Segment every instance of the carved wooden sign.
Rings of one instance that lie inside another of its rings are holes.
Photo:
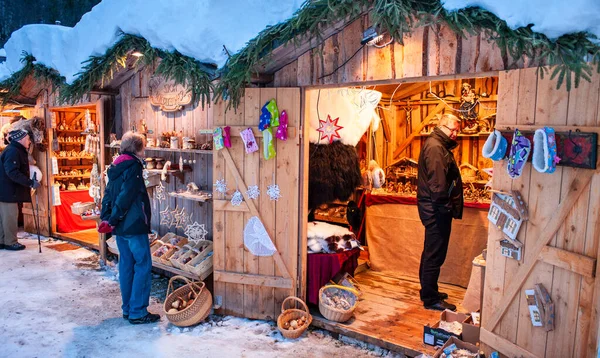
[[[149,82],[149,97],[152,105],[160,107],[161,110],[167,112],[174,112],[182,109],[184,105],[190,104],[192,100],[192,94],[190,90],[184,86],[176,83],[172,80],[167,81],[163,76],[153,76]]]

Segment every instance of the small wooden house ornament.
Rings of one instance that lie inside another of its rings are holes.
[[[493,191],[493,195],[491,205],[488,214],[488,220],[503,233],[504,240],[501,242],[502,254],[504,256],[520,260],[522,244],[517,238],[518,233],[523,221],[528,220],[528,213],[526,205],[520,192],[514,190],[509,193],[498,191]]]

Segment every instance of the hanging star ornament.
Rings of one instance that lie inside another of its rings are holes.
[[[231,202],[232,205],[235,206],[240,206],[243,201],[243,197],[241,192],[238,190],[236,190],[232,197]]]
[[[182,208],[181,211],[176,214],[175,215],[175,227],[180,229],[184,229],[188,223],[188,218],[185,212],[185,208]]]
[[[329,114],[326,120],[319,120],[319,128],[316,130],[321,133],[320,139],[328,139],[330,144],[333,142],[334,138],[341,138],[338,132],[339,130],[343,129],[343,126],[339,126],[338,123],[339,117],[333,120],[331,118]]]
[[[269,199],[274,200],[276,201],[283,196],[280,193],[280,189],[278,185],[276,184],[272,184],[274,185],[269,185],[267,188],[267,195],[271,198]]]
[[[208,233],[208,232],[205,228],[205,224],[199,224],[198,222],[194,222],[194,223],[187,226],[184,232],[190,242],[197,243],[198,241],[205,240]]]
[[[172,219],[172,215],[169,207],[168,206],[162,211],[160,211],[160,218],[161,216],[160,224],[170,226],[170,224]]]
[[[248,198],[252,199],[256,199],[259,197],[260,193],[259,187],[256,185],[252,185],[254,186],[249,186],[247,191],[246,192]]]
[[[218,179],[214,185],[215,189],[217,192],[225,194],[227,190],[227,184],[225,180],[226,179]]]

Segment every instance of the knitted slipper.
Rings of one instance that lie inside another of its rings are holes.
[[[483,147],[482,153],[485,158],[489,158],[494,161],[498,161],[504,159],[508,145],[506,140],[501,134],[498,130],[494,130],[489,136],[486,141]]]
[[[545,127],[542,129],[536,129],[534,136],[534,142],[532,162],[534,167],[538,172],[545,173],[553,173],[556,169],[556,165],[560,160],[557,154],[555,135],[553,128]]]
[[[215,150],[219,150],[223,149],[224,146],[223,131],[221,127],[216,127],[213,132],[213,143],[214,143],[213,147]]]
[[[531,144],[529,140],[521,134],[521,132],[516,128],[513,137],[512,142],[507,169],[509,176],[513,179],[520,177],[531,150]]]
[[[267,160],[271,159],[271,158],[275,157],[276,153],[274,145],[274,140],[271,127],[266,129],[266,130],[262,131],[263,137],[263,151],[264,159]]]
[[[261,114],[259,118],[259,123],[258,127],[259,131],[262,131],[268,128],[271,124],[271,114],[268,108],[269,102],[268,102],[262,107],[261,112]]]
[[[275,99],[271,99],[266,105],[267,108],[270,113],[271,116],[270,121],[270,126],[273,127],[279,126],[279,121],[280,117],[278,108]]]
[[[283,141],[287,140],[288,118],[287,111],[283,110],[280,115],[280,123],[276,130],[275,137],[280,140],[284,140]]]

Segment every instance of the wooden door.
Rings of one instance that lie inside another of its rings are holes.
[[[245,90],[245,95],[237,109],[226,110],[227,103],[221,102],[211,107],[214,127],[231,126],[231,147],[214,152],[213,165],[213,182],[225,178],[228,191],[226,195],[213,191],[214,290],[214,300],[221,313],[251,318],[274,319],[279,315],[282,300],[296,291],[298,256],[300,142],[298,128],[300,124],[300,90],[296,88],[254,88]],[[279,111],[287,111],[289,121],[287,141],[275,140],[276,157],[265,161],[262,151],[263,141],[258,125],[262,106],[272,98],[276,99]],[[272,257],[256,257],[246,249],[243,242],[243,231],[248,220],[254,216],[259,217],[277,250]],[[244,144],[239,133],[248,127],[252,128],[260,150],[246,155]],[[278,201],[273,200],[266,194],[268,185],[279,185],[282,196]],[[246,193],[248,186],[259,185],[260,194],[257,199],[249,199]],[[244,195],[244,202],[239,206],[233,206],[230,201],[236,189]]]
[[[529,207],[529,219],[521,229],[518,238],[523,244],[524,249],[522,262],[500,256],[499,242],[502,234],[490,224],[482,319],[481,340],[487,351],[496,350],[509,357],[596,357],[598,341],[598,313],[600,309],[600,268],[596,266],[600,245],[600,170],[579,169],[559,166],[554,174],[541,174],[527,164],[521,177],[511,181],[506,171],[506,161],[494,163],[493,187],[502,191],[519,190]],[[556,82],[547,75],[542,79],[534,68],[501,72],[499,78],[497,129],[517,128],[528,131],[550,125],[558,132],[578,129],[584,132],[600,132],[600,74],[594,74],[592,82],[582,81],[579,88],[567,92],[564,85],[556,90]],[[555,329],[548,332],[542,327],[533,327],[524,294],[524,289],[532,289],[536,283],[542,283],[548,291],[555,305]]]

